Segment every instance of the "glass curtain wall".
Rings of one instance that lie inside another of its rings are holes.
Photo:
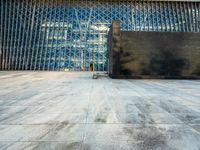
[[[0,0],[0,70],[53,70],[57,71],[68,70],[89,70],[92,64],[94,71],[105,71],[107,68],[107,34],[112,21],[115,20],[120,20],[121,24],[121,30],[128,31],[142,31],[165,32],[200,32],[200,2],[176,2],[148,1],[112,0],[114,1],[106,0],[13,0]]]

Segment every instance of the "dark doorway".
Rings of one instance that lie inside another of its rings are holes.
[[[93,63],[90,63],[90,71],[93,71]]]

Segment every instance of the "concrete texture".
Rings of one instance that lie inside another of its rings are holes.
[[[200,150],[200,84],[199,80],[116,80],[105,77],[101,77],[97,79],[92,79],[92,73],[85,72],[0,72],[0,149],[10,150],[23,149],[43,149],[90,150],[187,150]]]
[[[111,38],[108,49],[109,51],[109,68],[109,73],[111,77],[118,78],[126,78],[130,77],[137,78],[175,78],[200,78],[200,33],[194,33],[172,32],[144,32],[122,31],[118,30],[120,25],[119,21],[115,21],[111,27],[111,31],[108,33],[112,36],[108,36]]]

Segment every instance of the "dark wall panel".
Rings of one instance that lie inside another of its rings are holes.
[[[116,62],[110,62],[113,63],[114,70],[118,69],[118,72],[114,72],[110,71],[110,75],[114,77],[134,77],[147,78],[151,77],[156,78],[177,78],[181,77],[188,78],[193,78],[200,77],[200,33],[185,33],[181,32],[177,33],[163,32],[142,32],[120,31],[120,45],[118,48],[118,54],[119,60]],[[115,52],[111,47],[110,51]],[[113,46],[115,42],[113,39]],[[110,57],[114,57],[111,54]],[[116,60],[116,57],[112,59]],[[117,63],[119,65],[114,65]]]

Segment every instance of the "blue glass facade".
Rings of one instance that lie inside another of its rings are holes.
[[[200,2],[167,2],[129,1],[125,0],[121,1],[114,1],[106,0],[102,1],[98,0],[20,0],[14,1],[10,0],[0,1],[0,30],[0,35],[1,39],[0,48],[0,69],[3,70],[89,70],[91,65],[92,65],[95,71],[103,71],[107,69],[107,34],[112,21],[115,20],[120,20],[121,24],[121,30],[165,32],[200,32],[199,22],[200,18]]]

